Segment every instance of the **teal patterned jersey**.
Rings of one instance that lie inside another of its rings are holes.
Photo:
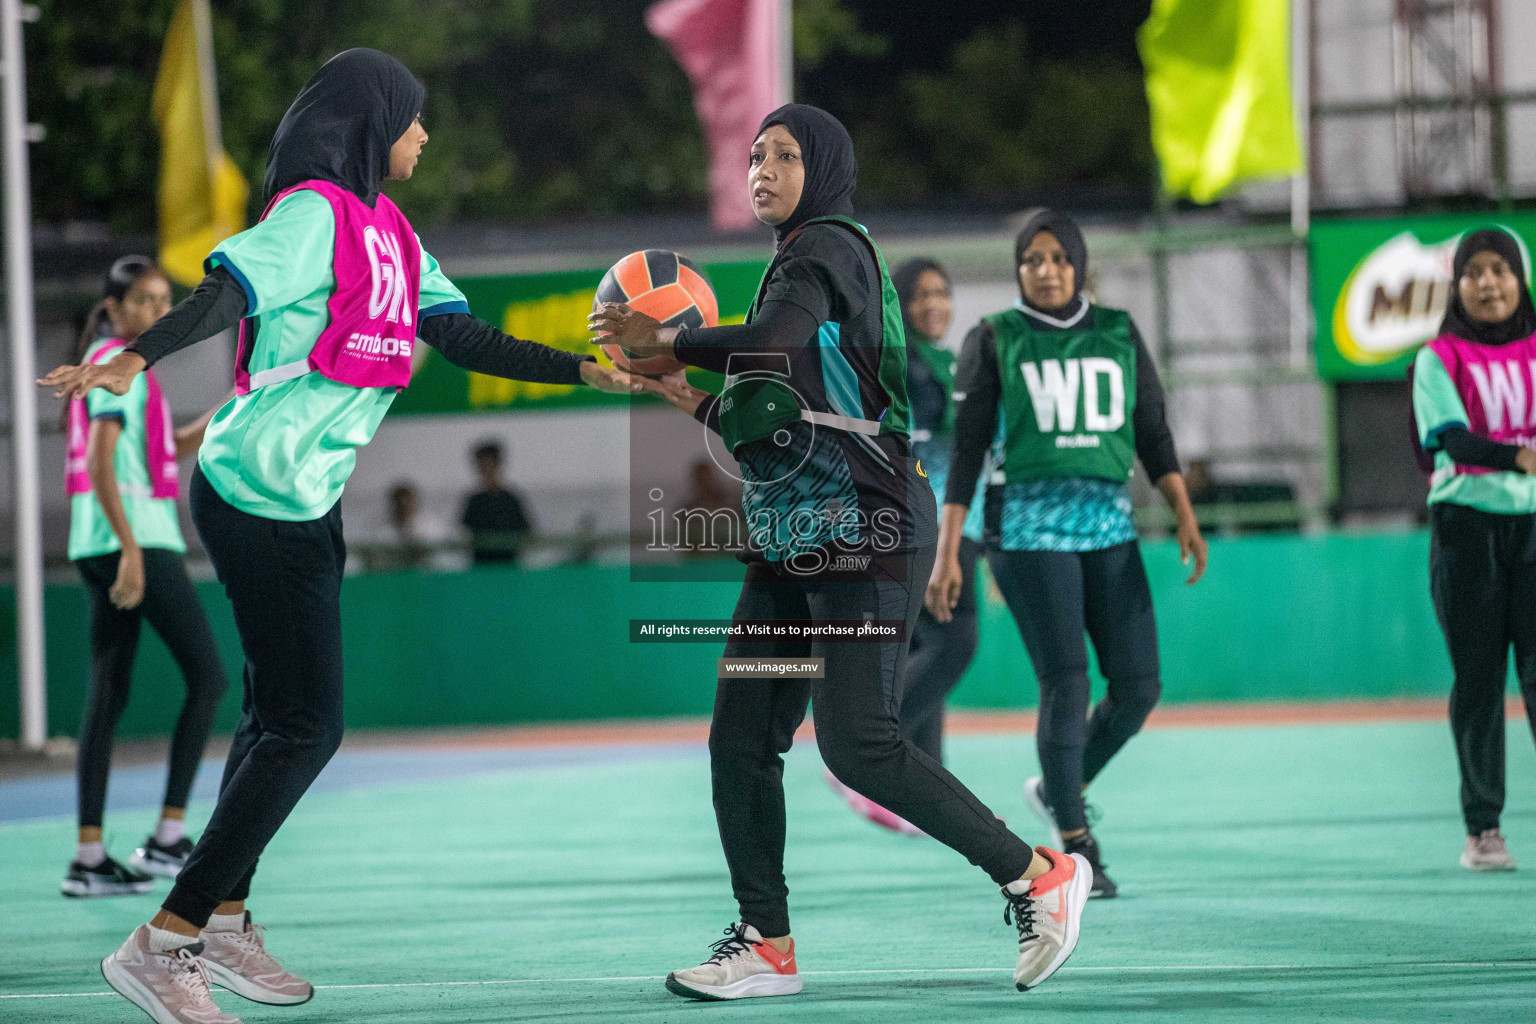
[[[1004,484],[998,542],[1004,551],[1052,551],[1075,552],[1100,550],[1137,539],[1131,516],[1132,505],[1124,484],[1099,478],[1079,477],[1056,477]]]

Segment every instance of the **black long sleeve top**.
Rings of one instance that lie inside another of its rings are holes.
[[[1521,446],[1496,442],[1472,433],[1466,427],[1455,426],[1442,429],[1436,436],[1436,446],[1442,449],[1458,464],[1505,471],[1520,471],[1516,459]]]
[[[996,435],[1001,386],[992,326],[983,320],[967,334],[962,348],[955,385],[956,417],[952,459],[944,500],[945,504],[970,505],[989,448]],[[1132,417],[1136,452],[1150,480],[1156,481],[1180,468],[1172,433],[1167,423],[1165,395],[1149,351],[1133,323],[1130,332],[1136,348],[1136,401]]]
[[[427,317],[418,324],[419,337],[459,368],[494,376],[539,383],[581,384],[580,363],[593,359],[507,335],[469,313],[447,313]],[[221,265],[204,278],[191,295],[142,334],[127,348],[141,355],[151,366],[167,355],[238,325],[247,312],[247,297],[237,280]]]

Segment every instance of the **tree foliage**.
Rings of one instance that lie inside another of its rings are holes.
[[[429,86],[424,117],[431,139],[414,178],[393,190],[419,224],[459,220],[501,221],[701,209],[706,195],[705,147],[685,74],[642,24],[647,0],[244,0],[213,5],[224,146],[252,182],[252,213],[258,213],[267,144],[288,103],[322,60],[349,46],[373,46],[396,54]],[[1005,21],[981,25],[935,69],[919,70],[840,0],[796,0],[797,93],[843,117],[854,136],[861,160],[861,204],[1001,202],[1058,181],[1144,184],[1149,176],[1146,111],[1138,69],[1111,55],[1070,61],[1034,59],[1023,27]],[[51,221],[104,220],[121,231],[153,231],[159,142],[148,109],[162,41],[176,0],[120,0],[105,17],[100,0],[43,0],[43,19],[28,27],[30,115],[48,130],[32,154],[37,215]]]

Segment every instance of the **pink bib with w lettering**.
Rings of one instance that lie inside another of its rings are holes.
[[[249,318],[241,324],[235,388],[240,394],[314,371],[333,381],[361,388],[403,388],[409,383],[421,270],[421,250],[410,224],[392,201],[380,193],[372,210],[348,190],[327,181],[310,179],[276,195],[263,214],[263,220],[280,201],[296,190],[309,189],[328,199],[335,218],[334,272],[335,286],[327,304],[330,320],[305,360],[252,374],[247,369],[253,337]]]
[[[151,496],[156,499],[176,499],[179,488],[179,472],[171,411],[154,373],[146,368],[144,372],[147,389],[144,416],[146,463],[151,485]],[[89,421],[85,400],[76,397],[70,401],[65,476],[66,495],[71,496],[93,492],[87,464]],[[122,339],[112,339],[89,361],[94,364],[103,363],[127,346]]]
[[[1536,448],[1536,335],[1501,345],[1482,345],[1447,333],[1436,338],[1427,345],[1440,358],[1455,386],[1468,415],[1468,431],[1496,442]],[[1458,464],[1455,471],[1465,474],[1482,474],[1497,471],[1485,468]]]

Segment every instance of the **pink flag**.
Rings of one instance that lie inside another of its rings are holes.
[[[712,221],[717,228],[738,230],[755,224],[747,191],[748,154],[761,118],[783,103],[790,92],[784,73],[785,59],[782,20],[788,0],[663,0],[646,10],[647,29],[667,43],[693,83],[696,109],[703,124],[711,151],[710,188]]]

